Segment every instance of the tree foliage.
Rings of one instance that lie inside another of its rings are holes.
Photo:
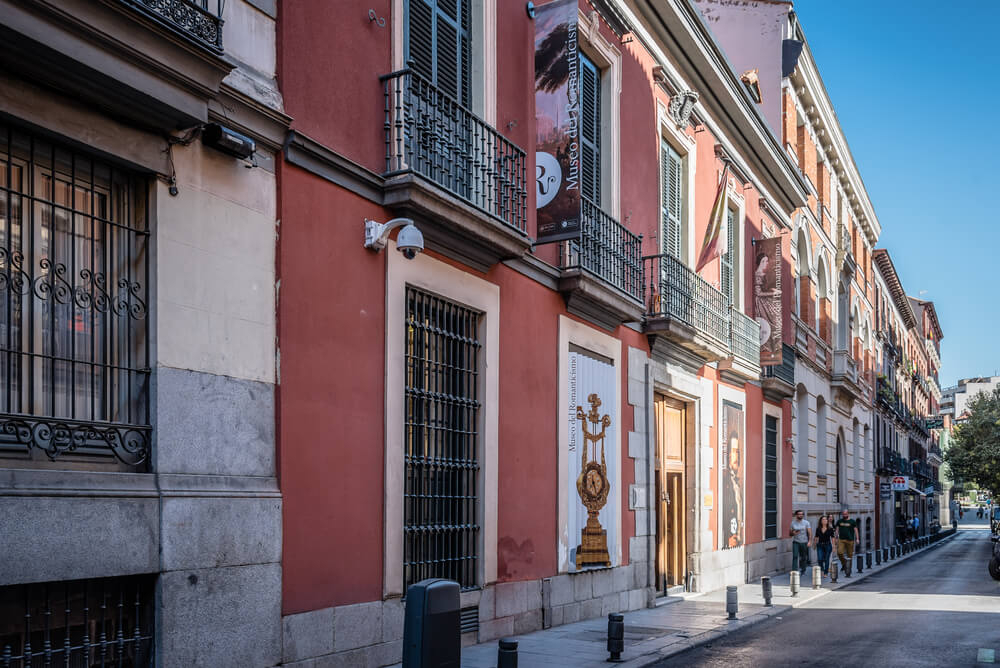
[[[950,440],[950,447],[943,456],[949,467],[951,478],[957,481],[970,481],[991,492],[996,496],[1000,495],[1000,387],[990,393],[982,392],[975,396],[968,405],[969,416],[967,420],[956,426]]]

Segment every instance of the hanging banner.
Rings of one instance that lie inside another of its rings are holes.
[[[577,29],[578,0],[556,0],[535,9],[535,42],[536,174],[537,244],[547,243],[579,237],[581,229],[580,150],[580,112]]]
[[[782,296],[781,273],[781,237],[758,240],[755,246],[756,251],[754,266],[754,291],[755,317],[761,329],[760,366],[776,366],[782,364]]]
[[[571,350],[569,356],[569,413],[566,417],[569,421],[568,465],[567,469],[568,533],[570,540],[569,572],[595,567],[617,566],[619,550],[618,503],[621,493],[617,486],[620,454],[618,450],[617,426],[613,419],[616,396],[616,374],[614,365],[602,357]]]
[[[724,440],[721,447],[722,463],[721,472],[722,504],[720,513],[722,524],[721,536],[723,549],[738,547],[744,545],[744,474],[743,470],[744,450],[744,416],[742,407],[729,402],[724,402],[722,416],[722,435]]]

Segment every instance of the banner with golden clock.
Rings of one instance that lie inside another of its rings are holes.
[[[618,426],[615,422],[616,370],[613,363],[599,355],[571,349],[569,356],[569,414],[565,417],[569,422],[567,482],[568,504],[568,532],[570,544],[569,571],[576,571],[617,565],[620,537],[616,507],[622,491],[618,488],[620,454],[618,444]]]

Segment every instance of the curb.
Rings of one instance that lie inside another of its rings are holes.
[[[839,582],[829,588],[825,588],[810,598],[771,608],[762,610],[748,617],[731,622],[727,626],[703,632],[682,642],[675,643],[655,652],[636,657],[629,661],[647,661],[633,664],[637,667],[652,665],[692,649],[700,647],[737,631],[748,628],[784,613],[789,612],[814,601],[829,593],[862,581],[871,575],[884,572],[911,558],[925,553],[932,549],[948,542],[956,536],[956,532],[928,546],[900,557],[891,562],[884,564],[877,571],[870,569],[856,576],[849,581]]]

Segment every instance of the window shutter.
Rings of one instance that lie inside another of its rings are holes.
[[[727,223],[726,227],[727,241],[727,251],[721,256],[721,280],[722,292],[731,305],[734,301],[734,282],[733,259],[736,251],[735,244],[735,215],[733,209],[727,209]]]
[[[597,207],[601,205],[600,152],[600,72],[592,62],[581,54],[579,59],[581,110],[581,179],[582,195],[591,200]]]
[[[681,157],[665,142],[661,142],[661,169],[662,173],[661,198],[662,252],[676,258],[681,258],[681,246],[682,168]]]
[[[471,25],[471,11],[470,0],[408,0],[406,4],[406,62],[413,70],[451,98],[466,106],[471,106],[470,72],[471,68],[471,46],[469,37]]]

